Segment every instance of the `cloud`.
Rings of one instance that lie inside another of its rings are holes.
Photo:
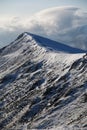
[[[9,22],[4,23],[4,25],[0,26],[0,43],[6,43],[4,44],[11,42],[11,40],[15,39],[16,36],[21,33],[25,31],[27,31],[36,34],[46,37],[47,37],[54,40],[62,42],[66,44],[68,44],[75,47],[80,48],[87,49],[87,45],[86,40],[87,42],[87,35],[86,37],[87,31],[87,13],[83,12],[81,9],[73,7],[55,7],[53,8],[47,9],[35,14],[35,15],[29,18],[25,18],[25,19],[17,17],[10,18]]]

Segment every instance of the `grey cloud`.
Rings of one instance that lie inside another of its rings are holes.
[[[4,28],[4,31],[0,31],[0,44],[4,43],[5,44],[10,42],[15,39],[17,35],[21,33],[27,31],[36,34],[46,37],[47,37],[53,40],[60,41],[62,42],[78,48],[80,48],[87,49],[87,45],[86,40],[87,42],[87,35],[86,37],[87,31],[87,13],[82,12],[80,9],[72,7],[54,7],[56,8],[51,8],[40,12],[36,14],[32,17],[27,19],[28,20],[23,20],[17,17],[13,18],[13,19],[10,24],[6,26],[6,31]]]

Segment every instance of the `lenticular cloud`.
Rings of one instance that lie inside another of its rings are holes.
[[[53,8],[47,9],[40,12],[36,14],[30,18],[28,18],[24,21],[19,19],[17,20],[21,22],[15,22],[14,24],[10,23],[10,25],[6,26],[6,32],[8,28],[8,33],[5,32],[5,28],[4,26],[4,30],[3,33],[0,32],[0,37],[6,37],[6,41],[8,41],[8,37],[11,36],[13,37],[18,34],[22,32],[27,31],[36,34],[46,37],[47,37],[53,40],[62,42],[71,46],[73,46],[79,48],[85,49],[87,50],[87,17],[87,13],[81,12],[83,11],[79,9],[74,7],[55,7]],[[8,34],[5,36],[5,33]]]
[[[28,28],[29,26],[31,32],[36,32],[40,35],[45,36],[49,38],[54,40],[64,42],[62,43],[68,44],[75,47],[79,48],[87,49],[86,40],[87,42],[87,35],[86,37],[87,31],[87,13],[83,13],[80,9],[71,7],[64,7],[58,8],[60,7],[57,7],[49,9],[39,12],[41,13],[37,13],[34,17],[33,16],[29,22]]]

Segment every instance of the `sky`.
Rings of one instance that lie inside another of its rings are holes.
[[[30,30],[34,32],[36,31],[37,33],[37,27],[39,28],[38,32],[43,32],[42,29],[42,24],[40,27],[39,24],[40,24],[44,21],[44,18],[41,17],[45,17],[45,13],[43,16],[43,11],[40,17],[37,15],[35,20],[35,18],[31,19],[31,18],[35,16],[33,15],[45,9],[48,9],[56,7],[70,6],[80,8],[85,12],[87,12],[87,0],[0,0],[0,47],[2,47],[7,44],[8,44],[16,38],[19,33],[26,31],[26,28],[29,27],[28,30]],[[54,25],[57,24],[57,20],[55,21],[53,21],[52,27],[54,28]],[[60,14],[60,21],[59,26],[62,21],[63,15],[62,13],[62,18]],[[46,27],[49,27],[47,26],[50,24],[47,23]],[[75,10],[74,12],[74,16],[73,17],[74,19],[75,14]],[[68,14],[68,16],[69,18],[71,14]],[[86,16],[86,20],[83,20],[86,22],[87,18]],[[43,21],[39,21],[41,18]],[[29,29],[32,28],[29,26],[32,26],[33,29]],[[84,15],[84,19],[85,19],[85,13]],[[67,18],[67,14],[66,17],[64,20]],[[28,20],[29,22],[30,23],[28,25]],[[55,16],[55,20],[56,18],[56,14]],[[49,28],[48,28],[48,32],[49,32]],[[31,20],[29,21],[29,18]],[[80,23],[85,23],[83,22],[82,22]],[[33,21],[33,26],[32,24]],[[50,14],[49,16],[51,16]],[[71,20],[73,21],[73,19]],[[60,13],[61,15],[61,12]],[[47,13],[46,14],[47,16]]]
[[[87,11],[87,0],[0,0],[0,14],[2,17],[11,16],[26,17],[31,15],[35,13],[40,11],[41,10],[52,7],[57,6],[73,6],[82,8],[84,11]]]

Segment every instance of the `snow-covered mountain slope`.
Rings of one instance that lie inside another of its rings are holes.
[[[75,127],[76,129],[81,128],[87,129],[87,55],[85,51],[69,47],[51,40],[35,35],[28,33],[24,33],[19,35],[17,39],[9,45],[5,47],[0,50],[0,130],[13,129],[27,129],[25,128],[32,129],[49,129],[47,128],[58,129],[69,128],[71,129]]]

